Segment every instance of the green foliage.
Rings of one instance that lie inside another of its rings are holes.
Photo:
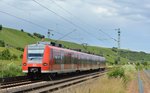
[[[5,47],[5,42],[2,40],[0,40],[0,47]]]
[[[18,47],[15,49],[22,51],[24,51],[24,48]]]
[[[113,46],[112,51],[117,52],[117,48],[115,46],[114,48]]]
[[[14,53],[11,57],[12,60],[17,60],[18,58]]]
[[[118,65],[116,64],[118,64],[118,60],[116,58],[114,61],[114,64]]]
[[[0,54],[0,59],[5,60],[10,60],[11,59],[11,55],[9,50],[7,49],[5,50],[3,50]]]
[[[33,35],[39,38],[45,38],[45,36],[38,33],[33,33]]]
[[[142,52],[138,52],[126,50],[122,50],[120,51],[121,57],[122,57],[126,58],[132,61],[140,61],[144,60],[145,61],[149,61],[150,59],[150,54],[146,53],[141,51]],[[143,58],[144,58],[144,59],[143,60]]]
[[[137,70],[150,69],[150,63],[146,62],[137,62],[136,64],[136,68]]]
[[[18,59],[17,55],[13,54],[12,56],[10,52],[8,49],[6,49],[1,52],[0,53],[0,59],[3,60],[17,60]]]
[[[142,62],[143,65],[146,66],[148,65],[148,62]]]
[[[119,78],[125,77],[125,72],[123,68],[122,68],[117,67],[112,70],[113,71],[108,72],[108,77],[109,77],[112,78],[110,77],[116,78],[120,77]]]
[[[0,70],[0,77],[9,77],[22,75],[22,73],[21,66],[19,66],[13,63],[9,63],[9,64],[1,66],[0,67],[1,67]],[[1,63],[1,65],[2,65],[2,64]]]
[[[129,74],[134,73],[136,71],[135,66],[131,65],[124,65],[120,67],[115,67],[111,68],[109,72],[107,74],[109,78],[121,78],[124,82],[124,83],[125,88],[128,82],[129,82],[131,78]]]
[[[0,33],[0,40],[2,40],[6,43],[4,44],[8,44],[14,47],[19,47],[24,48],[26,45],[35,43],[40,40],[42,40],[40,38],[36,37],[33,38],[29,36],[26,32],[22,32],[19,30],[12,29],[3,27],[2,31]]]
[[[141,65],[140,64],[138,61],[136,64],[135,62],[136,66],[137,66]]]
[[[21,32],[24,32],[23,28],[22,30],[21,28]]]
[[[23,54],[21,54],[20,57],[21,60],[23,58]]]
[[[32,34],[28,33],[27,34],[27,35],[33,38],[34,38]]]
[[[3,25],[0,25],[0,29],[1,31],[3,27],[1,26]]]
[[[4,40],[6,46],[7,43],[10,46],[12,46],[16,48],[16,46],[18,50],[23,51],[23,48],[27,45],[30,44],[37,43],[37,41],[40,41],[44,36],[38,33],[34,33],[34,35],[31,34],[26,32],[23,32],[19,30],[8,28],[3,27],[2,31],[0,33],[0,39],[3,40]],[[80,44],[64,41],[57,41],[57,43],[63,44],[66,48],[73,49],[82,49],[80,50],[92,53],[94,52],[94,54],[102,55],[107,59],[107,63],[110,64],[114,64],[118,62],[115,59],[117,58],[116,54],[117,56],[117,48],[115,47],[111,48],[107,48],[92,46],[88,46],[85,48],[86,47]],[[138,61],[144,58],[145,62],[146,61],[150,60],[150,54],[149,54],[142,52],[135,52],[127,50],[122,50],[121,48],[120,52],[121,51],[120,63],[125,63]],[[54,41],[56,40],[46,39],[44,40],[49,41]],[[22,54],[19,54],[18,56],[17,54],[18,58],[20,58],[19,56]],[[22,49],[20,49],[21,47]],[[13,54],[15,54],[14,52]]]

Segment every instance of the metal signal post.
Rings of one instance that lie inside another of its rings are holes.
[[[118,45],[117,52],[117,64],[121,63],[120,62],[120,38],[121,34],[120,36],[121,32],[119,27],[118,29],[114,29],[118,32],[118,40],[116,40]]]
[[[54,31],[49,29],[48,30],[47,34],[49,39],[50,39],[51,31]],[[53,34],[52,35],[53,37]]]
[[[120,62],[120,36],[121,32],[119,27],[118,29],[114,29],[118,31],[118,38],[117,43],[118,43],[117,56],[117,60],[119,64]]]

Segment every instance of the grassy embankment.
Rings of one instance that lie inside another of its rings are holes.
[[[34,43],[39,40],[40,40],[40,39],[36,37],[32,37],[27,34],[29,33],[19,31],[14,29],[7,28],[3,28],[2,32],[1,30],[0,33],[0,40],[4,41],[6,46],[4,47],[0,47],[0,52],[1,52],[7,49],[9,50],[11,55],[15,54],[17,57],[17,59],[13,60],[4,60],[0,59],[0,77],[5,77],[12,76],[21,75],[23,74],[21,70],[21,64],[22,66],[21,61],[22,61],[20,56],[22,55],[23,51],[18,50],[15,48],[24,48],[25,46],[25,45],[29,44]]]
[[[20,56],[22,53],[22,52],[13,48],[8,48],[8,49],[10,52],[10,54],[15,54],[18,58],[14,60],[1,60],[0,58],[0,77],[5,77],[18,76],[23,74],[21,70],[21,61]],[[0,52],[4,51],[6,48],[2,47],[0,47]]]
[[[108,74],[99,78],[98,79],[93,81],[93,80],[79,86],[70,88],[66,90],[60,91],[60,93],[129,93],[128,88],[129,84],[130,86],[130,81],[134,80],[136,79],[136,75],[135,77],[136,71],[135,66],[131,65],[125,65],[121,67],[115,67],[113,71],[108,72]]]

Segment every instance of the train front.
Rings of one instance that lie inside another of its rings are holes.
[[[49,65],[50,55],[49,57],[50,52],[49,54],[50,51],[48,47],[49,46],[38,44],[32,44],[34,45],[29,45],[25,48],[23,56],[22,67],[23,72],[25,73],[32,74],[36,74],[34,73],[39,74],[44,72],[48,72],[49,70]]]

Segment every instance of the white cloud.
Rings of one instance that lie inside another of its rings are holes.
[[[105,16],[113,16],[117,15],[117,13],[115,9],[113,8],[109,8],[99,7],[95,7],[93,10],[94,12]]]
[[[72,13],[72,15],[69,14],[49,0],[35,0],[37,1],[50,9],[58,14],[71,21],[75,24],[88,31],[95,34],[95,38],[100,36],[102,38],[106,36],[101,33],[102,35],[97,34],[97,30],[100,28],[105,29],[112,29],[120,27],[122,31],[123,30],[129,33],[129,34],[125,36],[129,36],[131,39],[134,36],[130,36],[130,32],[137,31],[140,29],[147,27],[148,28],[143,30],[150,32],[149,31],[150,15],[149,8],[150,10],[150,1],[148,0],[52,0],[54,1],[62,7],[68,11]],[[87,34],[76,27],[65,21],[63,19],[41,7],[37,4],[31,0],[1,0],[1,2],[5,2],[10,4],[8,5],[3,5],[5,4],[0,3],[0,10],[4,11],[31,21],[38,24],[51,28],[55,31],[59,31],[64,34],[70,31],[72,31],[72,29],[77,29],[76,33],[71,34],[71,37],[75,37],[80,35],[80,37],[84,39],[84,43],[85,42],[91,43],[92,40],[94,44],[95,43],[100,42],[89,36]],[[23,22],[12,17],[7,17],[3,14],[0,13],[1,17],[0,16],[1,24],[9,24],[9,26],[13,25],[15,29],[15,27],[26,28],[29,32],[30,30],[37,31],[42,33],[46,33],[46,29],[42,30],[35,26],[32,26],[31,24]],[[107,32],[111,35],[115,36],[116,34],[114,30],[110,30]],[[53,37],[57,38],[61,37],[61,35],[56,35]],[[113,42],[114,43],[107,44],[110,46],[115,43]],[[17,8],[13,8],[9,6],[10,5],[15,7]],[[94,26],[95,28],[94,29],[90,26]],[[141,30],[138,32],[140,33],[142,31]],[[133,42],[127,41],[131,43]],[[55,25],[58,24],[58,26]],[[77,16],[75,17],[72,16]]]

